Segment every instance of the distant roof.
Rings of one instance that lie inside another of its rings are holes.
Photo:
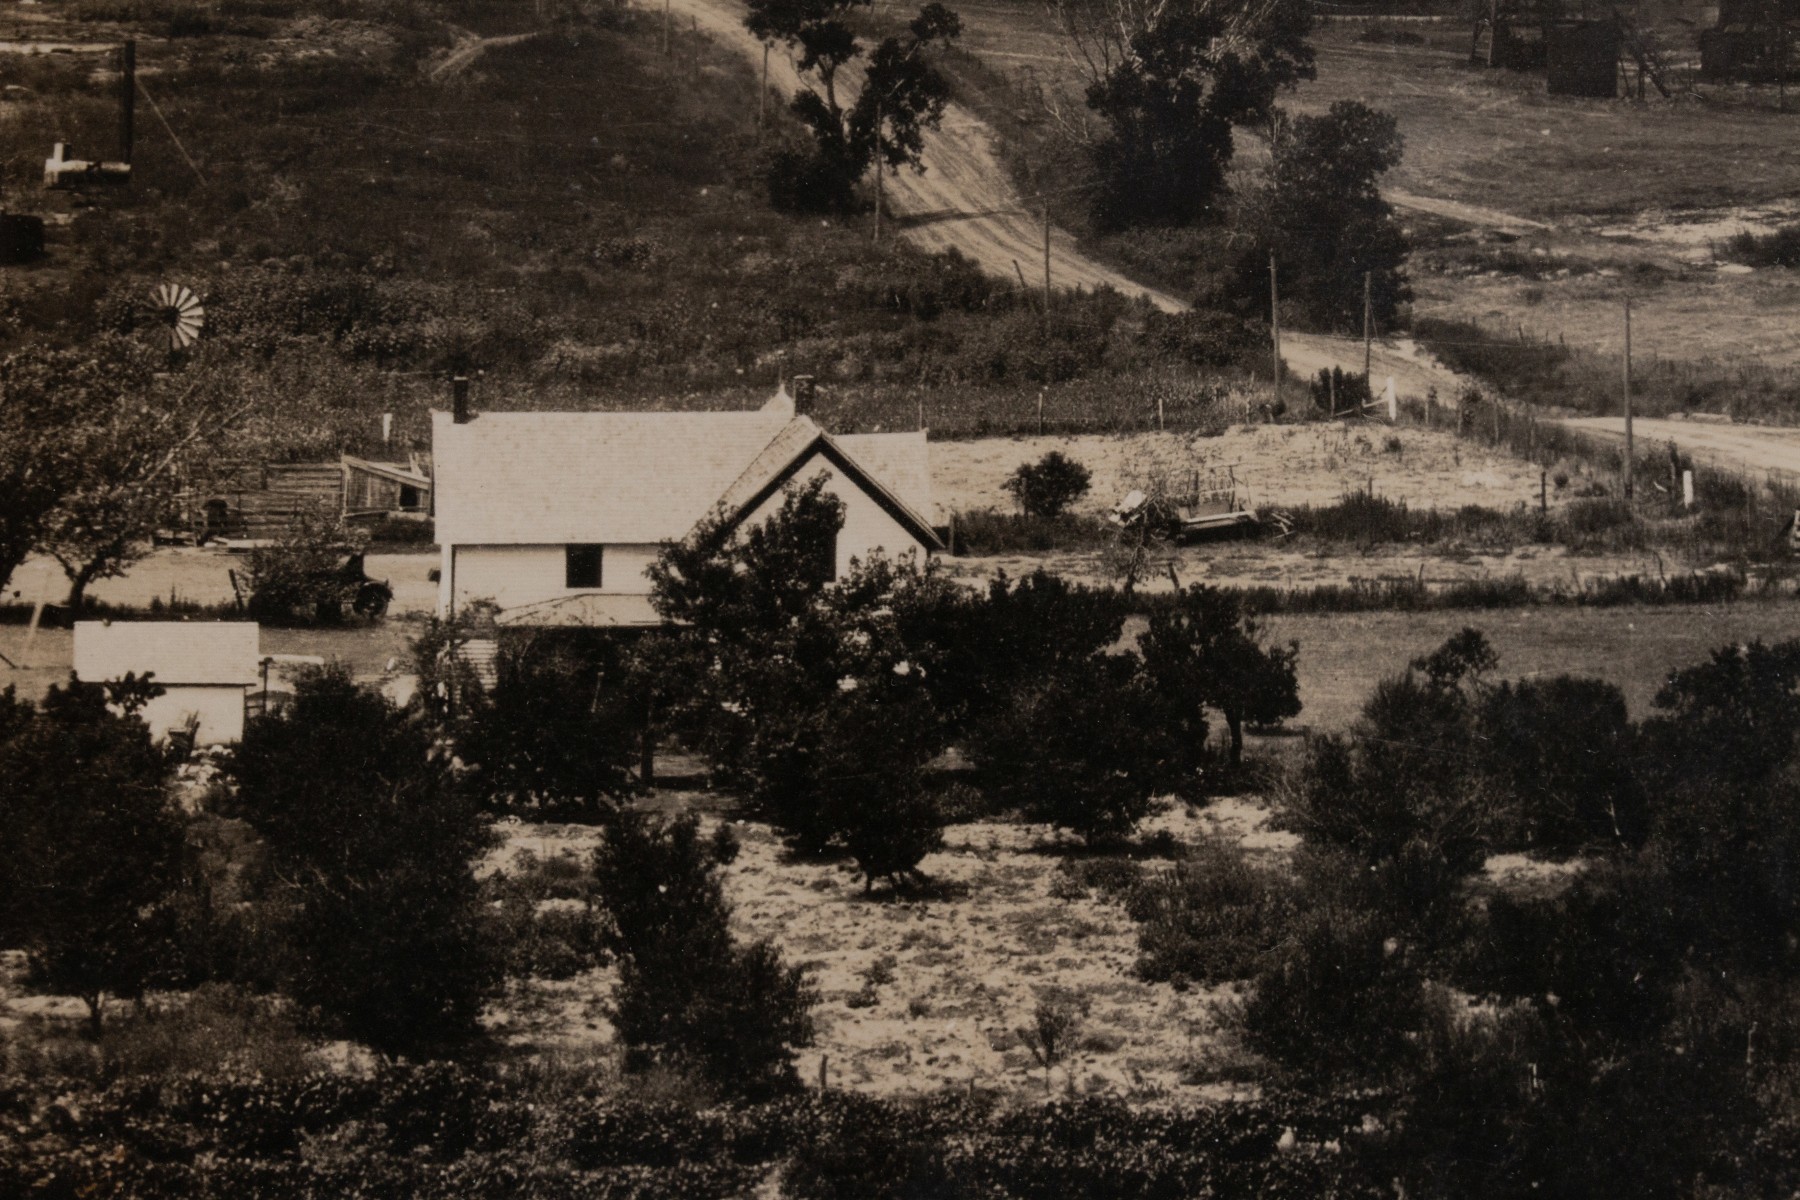
[[[825,443],[890,500],[932,541],[927,452],[924,434],[881,434],[832,439],[808,418],[791,416],[780,403],[759,411],[655,413],[484,413],[459,426],[448,413],[433,413],[433,447],[438,537],[441,544],[527,545],[580,543],[647,544],[679,540],[724,501],[728,512],[811,450]]]
[[[161,685],[251,685],[258,681],[259,653],[259,626],[253,622],[123,622],[81,621],[74,625],[74,670],[77,677],[85,682],[104,682],[122,678],[127,672],[140,676],[151,673]]]
[[[342,456],[342,464],[352,471],[359,471],[407,485],[428,489],[431,485],[430,477],[413,468],[411,464],[392,463],[367,460],[346,454]]]

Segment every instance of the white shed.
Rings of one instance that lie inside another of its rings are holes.
[[[86,621],[74,625],[74,669],[77,679],[94,684],[115,681],[127,675],[149,676],[166,691],[148,704],[141,716],[158,738],[185,727],[190,718],[198,718],[197,744],[236,743],[244,730],[246,693],[259,682],[259,626],[253,622],[122,622]]]

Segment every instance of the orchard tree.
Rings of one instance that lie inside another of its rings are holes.
[[[693,815],[666,821],[629,811],[608,825],[592,860],[607,946],[619,961],[619,979],[609,1016],[627,1050],[626,1066],[639,1070],[658,1064],[690,1071],[723,1090],[755,1096],[783,1089],[794,1083],[793,1053],[813,1040],[810,1007],[817,1001],[802,968],[785,966],[771,941],[735,944],[718,872],[735,858],[737,845],[723,824],[712,838],[703,840]]]
[[[60,564],[70,584],[68,604],[72,618],[80,614],[87,589],[95,581],[118,576],[148,553],[156,530],[178,517],[181,493],[203,487],[219,468],[219,445],[249,405],[227,395],[208,379],[181,377],[137,379],[137,394],[122,394],[112,406],[94,411],[71,434],[80,440],[81,452],[70,488],[47,519],[40,545]]]
[[[542,819],[591,820],[609,815],[615,802],[637,791],[631,772],[645,715],[628,668],[629,651],[602,630],[505,630],[501,634],[493,689],[463,688],[465,703],[454,728],[458,755],[473,772],[467,783],[490,805]]]
[[[1219,0],[1058,0],[1054,8],[1088,80],[1087,105],[1105,121],[1106,132],[1091,148],[1100,181],[1090,216],[1102,230],[1151,225],[1190,225],[1219,219],[1235,125],[1268,118],[1277,91],[1314,77],[1313,52],[1305,40],[1311,28],[1310,8],[1301,0],[1262,0],[1248,5]]]
[[[1090,490],[1091,473],[1086,466],[1053,449],[1035,463],[1021,464],[1002,485],[1003,489],[1013,496],[1027,515],[1053,519],[1062,515],[1069,506]]]
[[[1229,764],[1234,767],[1241,763],[1244,724],[1272,724],[1299,714],[1301,708],[1296,678],[1297,642],[1285,648],[1261,644],[1257,623],[1245,615],[1236,597],[1204,585],[1193,585],[1177,594],[1175,605],[1154,610],[1138,646],[1149,682],[1174,708],[1197,752],[1204,744],[1203,710],[1212,710],[1224,718],[1229,735]]]
[[[168,948],[164,919],[180,877],[184,828],[164,789],[172,766],[137,713],[162,689],[129,677],[110,688],[75,681],[50,689],[40,708],[17,700],[12,688],[0,693],[0,843],[6,847],[8,867],[0,873],[0,937],[25,949],[35,975],[49,988],[78,995],[87,1004],[92,1032],[99,1034],[105,996],[137,997],[159,971]]]
[[[841,501],[823,490],[822,476],[789,490],[780,511],[743,531],[717,519],[703,523],[685,543],[667,547],[651,572],[654,601],[665,618],[686,626],[669,651],[686,662],[674,671],[691,682],[687,701],[672,718],[720,774],[744,790],[748,804],[802,851],[849,850],[870,879],[905,880],[934,845],[942,821],[923,791],[923,768],[946,744],[949,730],[931,691],[943,653],[924,614],[954,605],[953,588],[933,572],[877,556],[836,581],[834,545],[845,512]]]
[[[492,840],[479,808],[455,785],[448,758],[426,725],[373,691],[357,686],[344,668],[325,668],[301,678],[291,707],[251,722],[235,760],[242,812],[266,841],[272,873],[283,883],[277,898],[284,908],[285,986],[302,1005],[315,1006],[351,1035],[387,1054],[425,1054],[472,1039],[482,1005],[499,981],[499,961],[485,934],[472,861]]]
[[[1378,179],[1401,161],[1403,145],[1394,117],[1352,100],[1336,101],[1325,115],[1278,121],[1268,183],[1253,208],[1253,248],[1240,263],[1241,290],[1259,295],[1265,291],[1268,256],[1274,252],[1282,297],[1314,325],[1339,330],[1361,329],[1366,278],[1372,319],[1379,326],[1391,325],[1401,304],[1412,298],[1403,267],[1409,246],[1390,205],[1380,196]]]
[[[1017,809],[1024,817],[1072,831],[1092,845],[1120,840],[1159,808],[1156,797],[1183,786],[1188,759],[1187,743],[1171,720],[1171,712],[1148,685],[1131,655],[1096,654],[1064,664],[1015,696],[1013,703],[972,727],[967,747],[979,770],[984,790],[1001,805]]]
[[[925,5],[910,23],[905,37],[887,37],[868,53],[863,83],[855,101],[847,105],[840,91],[840,73],[865,52],[849,22],[856,0],[751,0],[745,26],[764,43],[781,43],[799,51],[798,70],[818,83],[796,94],[790,108],[812,138],[811,146],[779,153],[770,171],[771,194],[778,206],[801,210],[845,212],[855,207],[855,186],[871,165],[888,170],[920,166],[923,130],[937,128],[949,98],[949,83],[924,55],[929,47],[958,37],[961,26],[957,15],[936,2]]]

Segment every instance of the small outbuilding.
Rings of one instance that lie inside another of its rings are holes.
[[[197,721],[196,745],[238,743],[244,731],[246,696],[259,681],[259,626],[253,622],[127,622],[85,621],[74,625],[74,674],[85,683],[108,683],[129,675],[150,677],[165,693],[149,702],[141,716],[158,739],[186,728],[191,720]]]

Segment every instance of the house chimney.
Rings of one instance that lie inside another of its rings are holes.
[[[462,375],[453,376],[453,421],[457,424],[467,424],[472,418],[469,403],[469,379]]]
[[[812,375],[796,375],[792,381],[792,393],[794,404],[795,416],[811,416],[816,394],[815,380]]]

